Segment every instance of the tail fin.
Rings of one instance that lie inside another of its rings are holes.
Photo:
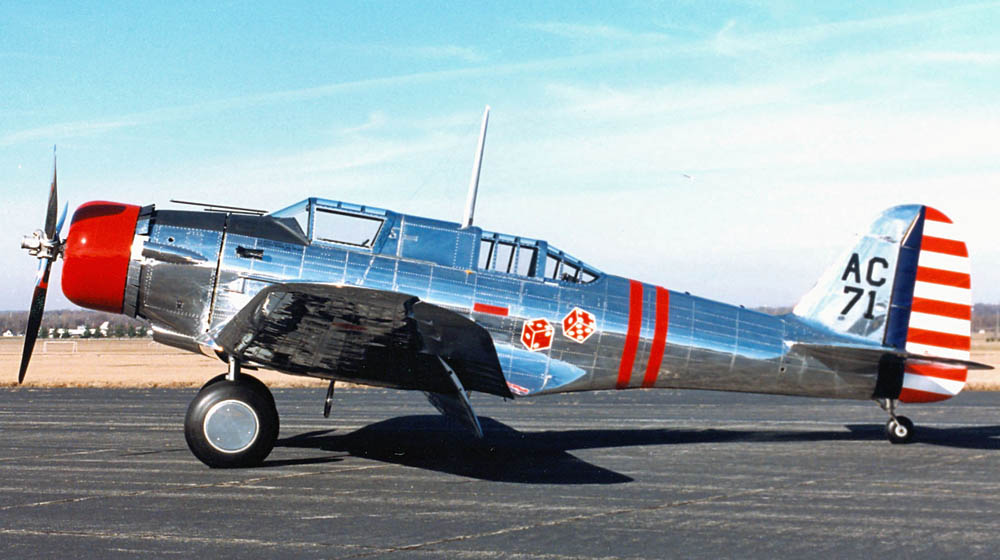
[[[907,359],[900,400],[907,402],[925,402],[950,398],[964,387],[967,370],[960,366],[938,362],[935,358],[968,361],[970,356],[971,300],[969,263],[967,249],[948,217],[933,208],[920,205],[896,206],[882,213],[856,244],[827,270],[813,289],[795,306],[794,314],[838,333],[857,336],[928,360]]]

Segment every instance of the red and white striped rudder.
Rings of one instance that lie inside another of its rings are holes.
[[[971,279],[967,247],[950,219],[935,208],[925,207],[923,227],[905,346],[906,352],[936,358],[969,360],[971,341]],[[966,381],[967,369],[962,366],[928,362],[910,359],[906,364],[900,400],[904,402],[930,402],[948,399],[961,391]]]

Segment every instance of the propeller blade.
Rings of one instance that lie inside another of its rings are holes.
[[[57,178],[55,152],[54,154],[54,160],[53,179],[51,184],[44,231],[46,236],[50,240],[54,238],[56,231],[56,225],[58,209],[57,190]]]
[[[68,208],[68,202],[64,203],[64,207],[55,228],[55,239],[61,239],[61,233],[65,220],[67,216]]]
[[[62,254],[62,244],[59,238],[68,210],[68,204],[64,204],[62,215],[57,217],[58,212],[57,179],[57,160],[54,146],[53,151],[53,175],[47,207],[44,232],[22,240],[22,248],[28,249],[31,254],[37,256],[40,260],[26,328],[18,379],[20,385],[23,381],[41,325],[52,263]]]
[[[40,327],[43,314],[48,285],[49,277],[52,261],[47,259],[41,259],[39,265],[37,279],[33,294],[25,336],[18,378],[19,385],[23,382],[25,375]]]

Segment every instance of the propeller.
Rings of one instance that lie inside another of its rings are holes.
[[[53,177],[50,190],[44,230],[36,230],[33,234],[22,239],[21,247],[40,260],[30,308],[18,378],[19,385],[23,381],[39,331],[44,309],[51,267],[53,263],[63,253],[63,245],[60,236],[69,205],[64,205],[61,217],[57,218],[58,209],[56,160],[54,148],[54,160]]]

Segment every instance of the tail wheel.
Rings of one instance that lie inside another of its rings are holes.
[[[279,420],[272,394],[259,380],[242,374],[236,381],[220,381],[206,384],[189,406],[185,420],[185,435],[189,448],[196,457],[208,466],[215,468],[239,468],[259,465],[272,450],[279,431]]]
[[[904,416],[899,416],[890,419],[886,425],[886,433],[889,441],[894,444],[903,444],[908,443],[912,440],[914,432],[914,424],[910,419]]]

